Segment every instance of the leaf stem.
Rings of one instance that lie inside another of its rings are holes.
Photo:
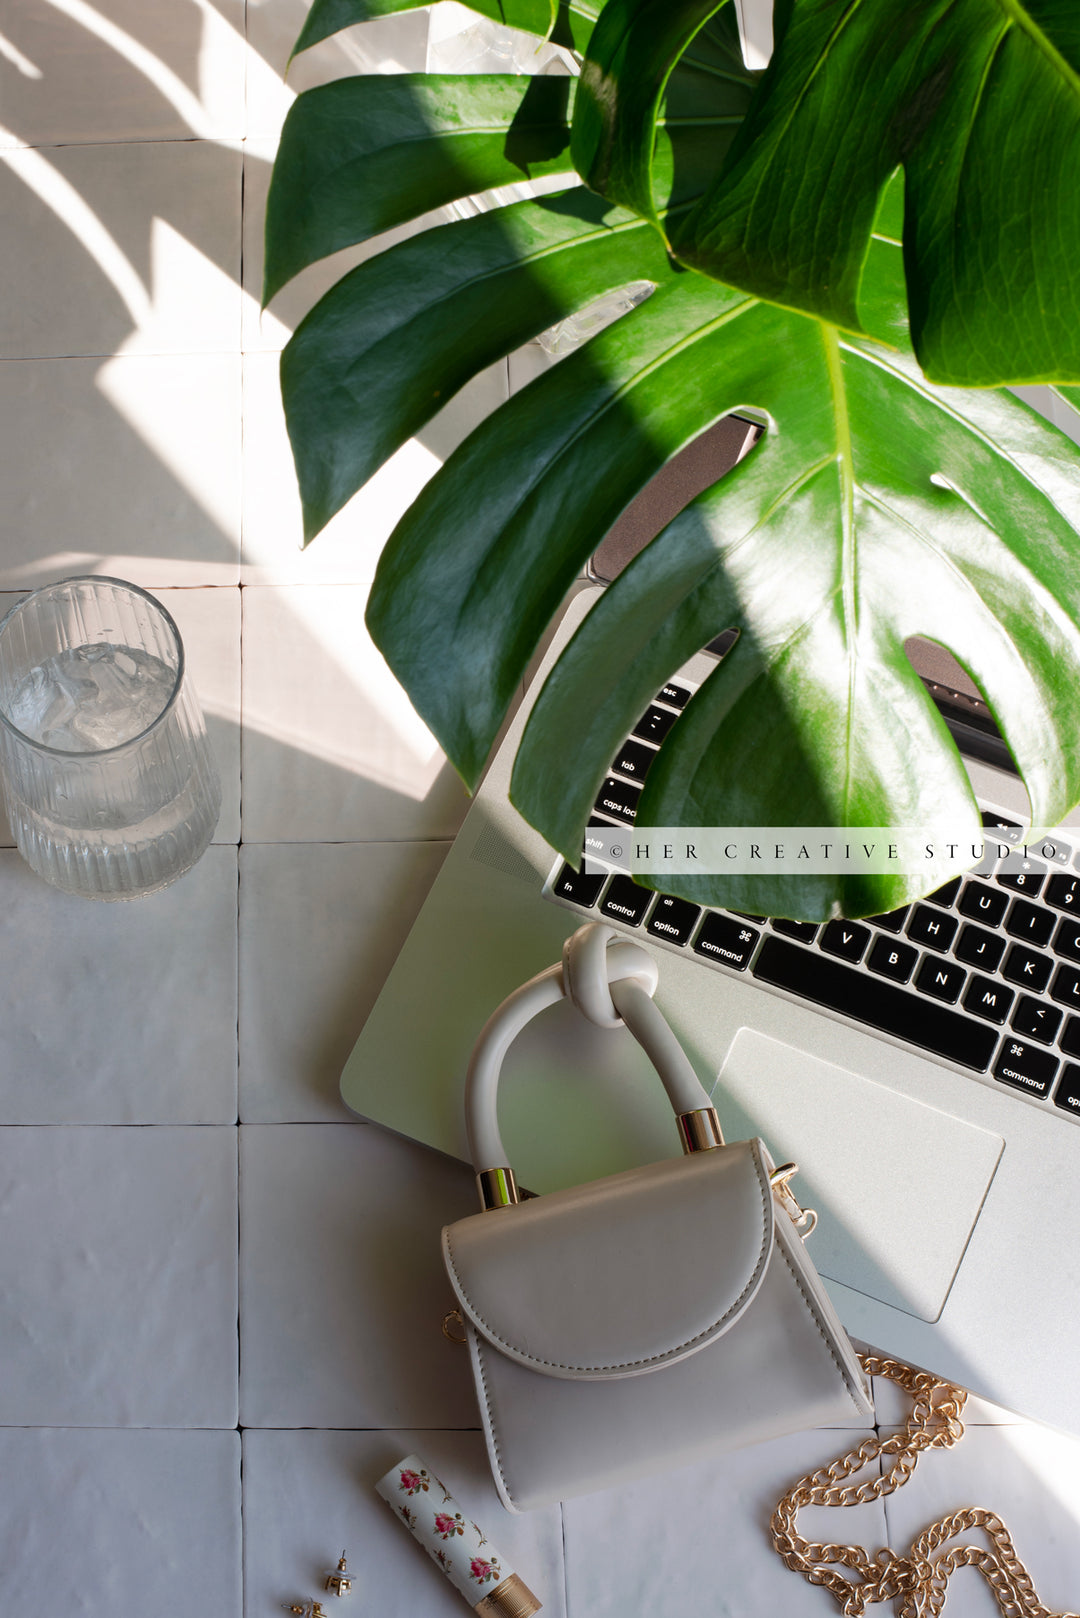
[[[1080,94],[1080,75],[1053,44],[1044,31],[1034,22],[1029,9],[1015,0],[998,0],[1002,10],[1011,23],[1025,33],[1066,81],[1075,94]]]
[[[752,88],[755,81],[754,76],[745,70],[740,73],[736,71],[726,72],[686,53],[679,60],[678,66],[682,68],[690,68],[726,82],[741,85]]]
[[[848,682],[844,802],[847,807],[853,775],[853,733],[855,702],[856,654],[858,634],[858,599],[856,585],[857,561],[857,540],[854,516],[854,470],[851,428],[838,329],[834,326],[821,322],[823,348],[831,391],[836,432],[836,452],[841,485],[841,518],[842,530],[840,566],[843,629],[848,659]]]

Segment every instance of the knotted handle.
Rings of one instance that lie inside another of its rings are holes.
[[[540,1012],[566,996],[591,1022],[603,1028],[627,1027],[649,1057],[665,1087],[677,1117],[683,1148],[687,1153],[723,1145],[718,1118],[684,1050],[652,999],[658,983],[658,969],[651,954],[602,923],[587,923],[566,941],[561,962],[543,971],[508,997],[491,1016],[479,1037],[469,1065],[465,1095],[467,1137],[484,1208],[504,1206],[521,1200],[497,1124],[497,1088],[505,1053],[520,1031]]]

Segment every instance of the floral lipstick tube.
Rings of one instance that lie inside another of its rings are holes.
[[[376,1490],[481,1618],[531,1618],[542,1606],[504,1557],[461,1508],[429,1466],[416,1454],[405,1457],[375,1484]]]

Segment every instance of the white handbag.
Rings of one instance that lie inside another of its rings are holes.
[[[815,1219],[797,1205],[787,1184],[795,1165],[776,1169],[760,1139],[724,1145],[715,1111],[682,1048],[652,1000],[659,977],[654,959],[600,924],[589,924],[568,940],[563,960],[511,995],[488,1021],[474,1052],[465,1091],[469,1141],[484,1210],[443,1229],[444,1260],[465,1327],[493,1475],[503,1504],[516,1513],[804,1428],[873,1416],[866,1378],[801,1240]],[[651,1058],[672,1100],[685,1155],[539,1197],[519,1194],[499,1134],[494,1102],[503,1055],[521,1027],[565,994],[601,1027],[627,1026]]]

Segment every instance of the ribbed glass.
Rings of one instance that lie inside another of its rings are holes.
[[[8,815],[20,852],[38,875],[65,892],[101,899],[132,898],[164,887],[191,867],[208,846],[220,813],[221,789],[199,705],[186,674],[182,641],[172,617],[155,599],[137,586],[108,577],[67,578],[26,595],[0,623],[0,771]]]

